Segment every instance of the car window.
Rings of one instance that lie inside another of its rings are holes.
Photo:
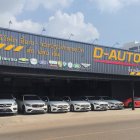
[[[71,100],[74,101],[81,101],[81,98],[79,97],[71,97]]]
[[[0,99],[13,99],[12,95],[8,94],[0,94]]]
[[[44,96],[46,97],[42,97],[42,100],[48,102],[48,97]]]
[[[87,101],[88,99],[88,98],[84,96],[80,98],[82,99],[81,100]]]
[[[100,98],[104,99],[102,100],[114,100],[112,97],[104,96]]]
[[[49,97],[49,101],[63,101],[63,99],[59,97]]]
[[[63,97],[63,100],[68,101],[70,101],[69,97]]]
[[[24,100],[39,100],[41,99],[37,96],[24,96]]]
[[[134,100],[139,101],[140,101],[140,98],[134,98]]]
[[[100,100],[101,98],[100,97],[90,96],[89,95],[88,100]]]

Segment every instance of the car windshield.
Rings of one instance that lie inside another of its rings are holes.
[[[134,100],[139,100],[140,102],[140,98],[139,97],[135,97]]]
[[[0,99],[13,99],[12,95],[8,94],[0,94]]]
[[[111,97],[105,96],[104,96],[99,99],[108,100],[115,100]]]
[[[79,97],[71,97],[71,101],[80,101],[83,100]]]
[[[64,101],[59,97],[49,97],[49,101]]]
[[[91,96],[87,96],[88,100],[100,100],[100,97]]]
[[[24,96],[24,100],[39,100],[41,99],[37,96]]]

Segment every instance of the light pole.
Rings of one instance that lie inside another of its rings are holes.
[[[41,33],[42,36],[43,32],[47,31],[46,30],[45,27],[43,27]]]
[[[9,30],[11,25],[12,25],[12,21],[10,19],[9,24]]]
[[[75,35],[71,33],[69,36],[69,41],[73,35],[74,36]]]
[[[93,45],[97,40],[98,42],[98,38],[95,38],[92,43]]]
[[[117,42],[113,44],[112,47],[114,47],[118,45],[119,45],[121,44]]]

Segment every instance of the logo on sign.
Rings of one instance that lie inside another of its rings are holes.
[[[66,67],[67,65],[67,63],[65,62],[63,62],[63,67]]]
[[[37,65],[38,64],[38,60],[36,58],[32,58],[31,57],[30,62],[32,65]]]
[[[81,67],[81,65],[79,64],[75,64],[72,66],[76,69],[80,69]]]
[[[69,62],[68,65],[69,68],[72,68],[73,67],[73,63],[71,62]]]
[[[90,66],[92,64],[82,63],[81,64],[82,66],[86,68]]]
[[[20,63],[28,63],[29,61],[29,59],[25,58],[19,58],[18,61]]]
[[[58,65],[61,69],[63,65],[62,61],[58,61]]]
[[[49,62],[50,66],[55,67],[57,67],[58,62],[57,61],[49,60]]]
[[[38,64],[43,65],[47,65],[47,61],[43,60],[42,60],[38,62],[40,63]]]

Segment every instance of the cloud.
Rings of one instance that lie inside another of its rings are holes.
[[[31,11],[37,9],[40,5],[44,6],[44,8],[49,9],[54,9],[60,6],[64,8],[65,7],[69,6],[69,4],[74,0],[21,0],[23,1],[15,0],[10,1],[8,0],[0,0],[1,3],[0,8],[0,26],[3,27],[8,28],[9,26],[9,22],[11,19],[12,23],[10,27],[10,28],[18,30],[31,32],[40,34],[42,29],[42,25],[46,25],[46,34],[51,36],[68,39],[71,33],[72,35],[73,33],[72,39],[80,41],[89,42],[95,39],[95,38],[99,38],[99,33],[97,29],[90,23],[86,23],[84,17],[84,15],[80,12],[75,13],[71,14],[61,12],[60,10],[56,12],[55,12],[54,16],[51,16],[48,21],[45,22],[47,23],[43,23],[35,22],[30,19],[26,20],[18,21],[16,17],[18,14],[18,16],[24,11],[27,4],[32,6],[32,7]]]
[[[71,33],[72,35],[73,33],[72,39],[80,41],[89,42],[93,41],[95,38],[99,38],[99,33],[97,29],[90,23],[86,23],[84,19],[84,15],[80,12],[73,14],[62,13],[61,11],[57,11],[55,15],[49,18],[49,21],[47,25],[47,34],[51,36],[55,36],[68,39]]]
[[[91,2],[95,3],[97,5],[98,9],[100,9],[101,12],[109,12],[113,13],[127,6],[134,5],[140,3],[140,0],[88,0]]]
[[[11,14],[16,15],[22,12],[24,6],[23,1],[24,3],[24,0],[20,1],[21,0],[0,0],[0,14],[9,14],[7,13]]]
[[[39,7],[41,6],[47,9],[57,11],[59,9],[68,7],[73,1],[74,0],[26,0],[25,7],[27,10],[35,10]]]

